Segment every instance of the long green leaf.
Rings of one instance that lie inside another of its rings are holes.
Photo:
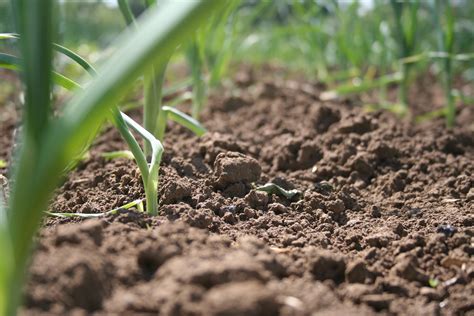
[[[197,120],[190,116],[182,112],[175,108],[168,106],[163,106],[163,112],[165,112],[168,118],[187,128],[197,135],[197,136],[201,136],[205,134],[206,130]]]
[[[7,54],[0,53],[0,68],[12,70],[21,72],[22,68],[21,59],[15,56]],[[68,90],[72,90],[80,88],[80,85],[71,79],[59,73],[53,71],[51,72],[53,81],[57,84]]]

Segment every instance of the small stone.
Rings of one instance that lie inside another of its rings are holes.
[[[437,228],[437,232],[440,233],[444,234],[447,237],[451,237],[457,232],[457,228],[454,227],[448,224],[449,225],[439,225]]]

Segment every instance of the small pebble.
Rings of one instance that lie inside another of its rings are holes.
[[[447,237],[452,237],[457,231],[458,230],[454,227],[448,224],[449,225],[440,225],[437,227],[437,231],[438,233],[442,233]]]

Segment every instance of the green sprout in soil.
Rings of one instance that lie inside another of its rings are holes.
[[[434,278],[430,278],[428,282],[430,287],[435,288],[439,285],[440,282],[438,282],[440,281]]]
[[[116,151],[101,153],[100,155],[101,157],[107,160],[111,160],[120,158],[129,159],[134,159],[134,156],[132,152],[128,150],[118,150],[120,151]]]
[[[258,185],[255,189],[256,190],[265,192],[269,194],[273,194],[284,197],[289,200],[296,200],[300,198],[302,194],[302,192],[298,190],[294,189],[290,190],[287,190],[276,184],[272,183],[267,183],[259,187]]]

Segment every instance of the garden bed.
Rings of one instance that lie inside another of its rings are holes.
[[[474,265],[471,257],[474,252],[474,158],[473,107],[462,107],[457,119],[460,124],[449,132],[441,119],[417,125],[401,120],[387,112],[364,113],[356,100],[320,101],[321,87],[309,82],[281,79],[269,76],[255,78],[251,72],[242,72],[236,77],[238,86],[231,95],[225,91],[213,95],[202,122],[210,131],[200,139],[175,124],[169,125],[160,177],[160,216],[151,217],[133,210],[123,211],[97,219],[60,218],[48,217],[39,237],[25,292],[24,313],[29,314],[91,314],[236,315],[309,315],[316,312],[326,315],[374,314],[378,312],[405,315],[463,314],[474,311]],[[134,162],[126,159],[105,160],[100,153],[127,148],[115,130],[109,128],[96,140],[89,157],[67,177],[51,204],[51,211],[58,212],[98,213],[113,209],[144,196],[139,172]],[[16,114],[6,111],[2,122],[0,158],[7,159]],[[271,182],[288,190],[295,189],[301,192],[291,199],[254,190],[255,186]]]

